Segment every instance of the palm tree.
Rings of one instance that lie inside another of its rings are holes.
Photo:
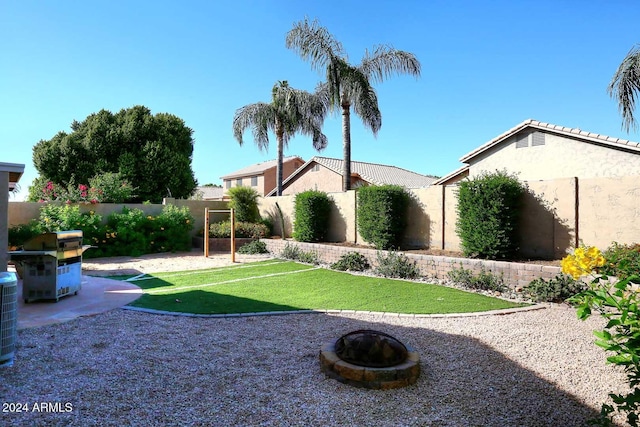
[[[376,93],[371,83],[377,83],[394,74],[408,74],[419,77],[421,68],[420,63],[412,53],[397,50],[389,46],[376,46],[372,52],[366,51],[361,63],[355,67],[348,63],[342,44],[315,20],[311,22],[306,19],[295,24],[286,36],[286,47],[295,50],[304,60],[310,61],[313,68],[326,73],[326,82],[320,89],[330,106],[342,110],[343,156],[343,190],[348,191],[351,186],[351,157],[350,112],[352,105],[355,113],[362,119],[364,125],[376,136],[382,124]]]
[[[279,81],[272,89],[272,103],[257,103],[247,105],[236,110],[233,122],[233,131],[235,139],[242,145],[244,132],[247,128],[251,127],[255,143],[259,149],[268,149],[269,141],[268,134],[269,130],[275,134],[277,143],[277,195],[281,196],[283,176],[282,172],[283,158],[283,151],[292,136],[299,132],[303,134],[312,136],[313,145],[316,150],[320,151],[326,147],[327,139],[321,130],[327,110],[327,106],[319,95],[296,89],[290,87],[287,81]]]
[[[623,118],[623,128],[628,132],[630,128],[637,129],[637,123],[634,116],[636,92],[640,91],[640,45],[635,45],[628,53],[618,68],[611,81],[608,87],[608,92],[612,98],[616,99]]]

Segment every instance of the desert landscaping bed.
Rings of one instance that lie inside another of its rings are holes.
[[[605,352],[594,345],[591,331],[603,325],[596,316],[583,323],[576,319],[575,310],[563,305],[549,305],[546,309],[500,316],[421,318],[372,314],[306,314],[215,319],[155,315],[119,309],[61,324],[19,331],[15,366],[1,370],[0,394],[5,402],[59,402],[71,411],[14,413],[2,413],[2,425],[75,425],[79,426],[130,425],[288,425],[423,426],[583,425],[587,418],[595,416],[609,392],[625,390],[625,375],[605,363]],[[420,355],[422,372],[417,382],[409,387],[385,391],[357,389],[328,378],[320,371],[318,356],[323,344],[355,329],[374,329],[387,332],[413,347]],[[131,270],[146,272],[204,268],[229,263],[228,254],[206,258],[194,253],[111,260],[90,260],[84,267],[109,272]]]

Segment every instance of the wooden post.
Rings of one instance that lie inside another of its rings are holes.
[[[235,215],[234,208],[230,210],[231,233],[231,240],[230,244],[231,248],[231,260],[234,264],[235,262]]]
[[[205,206],[204,230],[204,236],[203,234],[204,239],[203,242],[204,252],[204,256],[207,257],[209,256],[209,236],[208,238],[209,230],[209,208]]]

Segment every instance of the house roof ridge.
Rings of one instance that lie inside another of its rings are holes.
[[[566,127],[539,121],[532,119],[527,119],[503,133],[493,138],[484,144],[469,152],[459,159],[463,163],[467,163],[472,158],[512,136],[527,127],[531,127],[544,130],[544,129],[568,135],[577,135],[587,139],[588,142],[605,144],[613,148],[623,149],[627,148],[638,152],[639,143],[620,138],[614,138],[606,135],[585,131],[579,128]]]

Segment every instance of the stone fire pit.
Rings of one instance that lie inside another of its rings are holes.
[[[320,358],[321,370],[329,377],[353,386],[374,389],[389,389],[407,386],[416,382],[420,372],[419,355],[414,349],[403,344],[395,338],[385,333],[373,330],[357,330],[344,335],[335,341],[324,345],[320,352]]]

